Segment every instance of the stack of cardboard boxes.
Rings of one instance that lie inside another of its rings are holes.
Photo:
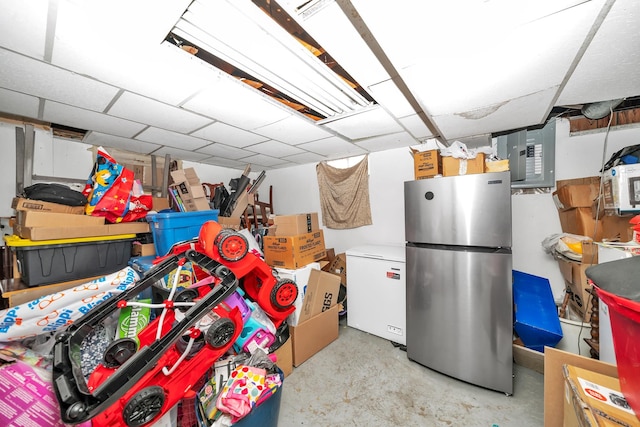
[[[442,156],[439,150],[434,150],[422,151],[410,150],[414,160],[414,176],[416,180],[420,179],[431,178],[437,176],[454,176],[504,171],[509,170],[509,165],[508,160],[503,160],[487,162],[484,153],[477,153],[475,157],[471,159],[461,159],[450,156]]]
[[[600,180],[599,176],[589,177],[557,181],[553,198],[558,211],[562,232],[587,237],[582,244],[582,261],[575,261],[564,258],[558,258],[559,267],[565,281],[567,291],[569,308],[584,321],[590,321],[592,308],[591,287],[585,274],[585,270],[591,265],[598,263],[598,247],[592,242],[613,241],[629,242],[633,237],[633,231],[629,221],[632,216],[609,215],[601,209],[598,216],[598,197],[600,186]]]
[[[288,317],[291,338],[277,353],[280,367],[285,371],[283,359],[286,359],[287,346],[290,346],[292,365],[297,367],[338,338],[338,324],[340,307],[337,303],[341,279],[339,275],[322,271],[320,261],[327,257],[323,233],[319,226],[317,213],[293,215],[275,215],[274,220],[274,235],[264,236],[263,249],[266,263],[275,268],[280,278],[294,280],[298,287],[298,297],[295,303],[296,311]]]
[[[138,233],[149,233],[149,224],[140,222],[113,224],[105,224],[104,218],[84,215],[84,206],[74,207],[45,201],[22,198],[14,198],[12,204],[15,214],[13,222],[13,235],[4,237],[6,245],[10,248],[14,266],[12,275],[13,279],[4,280],[2,284],[2,296],[11,307],[50,293],[58,292],[97,277],[112,273],[125,266],[131,256],[132,244]]]
[[[194,168],[177,169],[170,173],[174,183],[169,188],[169,192],[178,211],[191,212],[211,209],[209,202],[199,178],[196,173]]]

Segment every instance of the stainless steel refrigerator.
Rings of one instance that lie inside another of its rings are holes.
[[[511,205],[510,172],[499,172],[449,177],[442,177],[404,182],[405,208],[406,266],[406,345],[408,358],[432,369],[467,382],[512,395],[513,386],[512,346],[513,310],[512,306]]]

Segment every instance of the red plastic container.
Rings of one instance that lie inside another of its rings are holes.
[[[622,393],[636,415],[640,417],[640,303],[613,294],[595,286],[599,298],[608,305],[615,353]]]

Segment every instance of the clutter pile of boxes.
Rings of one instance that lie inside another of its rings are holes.
[[[211,208],[195,171],[179,170],[172,172],[171,194],[174,208],[181,202],[184,210],[170,210],[169,199],[153,199],[156,207],[143,221],[109,224],[102,217],[86,215],[83,207],[74,207],[42,201],[19,198],[12,201],[16,214],[13,224],[13,235],[4,237],[14,259],[13,279],[2,281],[2,296],[5,300],[5,306],[12,308],[85,284],[126,267],[131,267],[143,276],[155,263],[174,249],[175,245],[197,238],[203,224],[209,221],[218,222],[222,228],[240,228],[230,217],[219,217],[219,211]],[[334,255],[333,251],[326,249],[323,232],[319,227],[318,214],[314,213],[273,216],[273,224],[263,236],[262,246],[264,259],[260,261],[269,266],[278,280],[289,279],[295,281],[298,291],[295,308],[284,323],[285,330],[278,328],[281,344],[273,350],[284,378],[304,362],[338,338],[339,317],[343,307],[338,296],[346,281],[345,254]],[[270,405],[279,405],[279,395]],[[168,416],[177,417],[173,410]],[[275,416],[273,410],[266,416]],[[271,425],[267,421],[259,425]],[[196,406],[189,402],[190,409]]]
[[[598,200],[600,189],[600,176],[587,177],[557,181],[553,199],[557,209],[563,233],[584,237],[579,251],[582,255],[581,260],[574,260],[564,257],[556,256],[566,287],[566,298],[570,309],[579,319],[589,323],[593,308],[593,300],[591,292],[591,287],[585,274],[585,270],[590,266],[598,263],[598,247],[597,242],[630,242],[633,238],[633,228],[629,222],[633,214],[620,215],[605,209],[604,200]]]

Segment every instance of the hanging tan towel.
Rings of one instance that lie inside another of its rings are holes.
[[[349,168],[341,169],[330,166],[325,162],[319,163],[316,167],[319,187],[322,216],[322,222],[324,226],[334,229],[348,229],[372,224],[369,195],[368,174],[368,155],[361,162]]]

